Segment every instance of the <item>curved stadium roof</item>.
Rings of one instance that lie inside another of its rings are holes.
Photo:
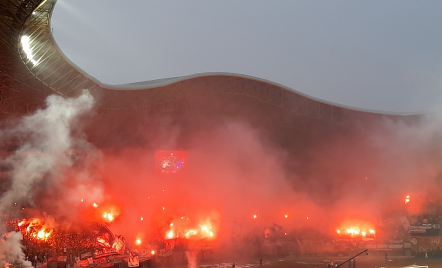
[[[44,105],[44,98],[50,94],[72,97],[79,95],[83,89],[88,89],[97,101],[98,108],[94,123],[95,129],[88,129],[88,137],[95,144],[101,147],[129,145],[140,141],[138,136],[146,129],[155,130],[161,122],[155,121],[162,116],[169,116],[178,124],[184,121],[210,122],[214,117],[238,117],[266,130],[279,143],[287,148],[297,148],[308,141],[315,142],[323,138],[317,133],[350,131],[354,121],[369,122],[387,116],[394,119],[402,119],[407,115],[390,114],[347,107],[312,98],[294,90],[259,78],[222,73],[209,73],[115,86],[102,84],[82,70],[63,55],[52,37],[50,23],[51,14],[57,0],[0,0],[0,79],[1,99],[0,119],[27,114]],[[18,141],[9,141],[13,144]]]

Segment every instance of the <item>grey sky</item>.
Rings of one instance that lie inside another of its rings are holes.
[[[439,28],[442,23],[442,1],[314,1],[274,0],[270,1],[244,0],[186,0],[125,0],[58,0],[52,18],[52,26],[55,39],[65,54],[80,67],[103,83],[121,84],[210,72],[220,72],[235,73],[258,77],[278,83],[314,97],[341,104],[367,109],[398,112],[413,112],[438,108],[442,102],[442,32]]]

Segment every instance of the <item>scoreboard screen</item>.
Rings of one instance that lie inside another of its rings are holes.
[[[157,151],[155,154],[155,168],[156,172],[163,173],[176,173],[182,170],[187,166],[188,162],[188,153],[185,151]]]

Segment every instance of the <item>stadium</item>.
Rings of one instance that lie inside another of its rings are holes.
[[[129,233],[124,238],[112,234],[108,228],[123,206],[103,202],[102,206],[91,201],[91,206],[78,205],[79,214],[90,222],[107,220],[97,230],[90,226],[90,236],[97,236],[101,248],[108,248],[94,257],[94,266],[109,267],[117,263],[132,263],[122,245],[131,239],[130,259],[139,253],[139,265],[144,265],[146,259],[185,261],[190,248],[197,248],[201,258],[212,258],[218,248],[226,247],[223,239],[210,240],[214,237],[227,236],[226,228],[238,238],[220,258],[236,252],[249,256],[263,256],[352,255],[367,248],[379,254],[414,255],[424,254],[441,255],[440,242],[441,207],[438,198],[429,198],[411,183],[404,189],[401,181],[425,173],[431,183],[424,180],[429,189],[439,184],[440,171],[436,164],[442,157],[437,153],[417,152],[418,157],[432,166],[426,172],[412,171],[406,174],[380,173],[385,157],[404,161],[387,166],[392,171],[407,164],[404,154],[384,155],[381,146],[367,145],[376,135],[389,143],[392,133],[388,126],[420,126],[427,116],[420,114],[389,114],[349,107],[310,97],[300,92],[263,79],[234,74],[210,73],[115,86],[100,83],[69,60],[58,47],[51,33],[51,15],[57,0],[0,0],[0,86],[1,90],[0,117],[3,126],[8,128],[23,117],[28,117],[50,105],[45,98],[53,95],[65,98],[80,98],[86,89],[95,101],[92,111],[83,121],[85,140],[93,146],[62,153],[72,158],[87,159],[91,147],[103,152],[105,160],[115,164],[114,152],[146,157],[134,148],[148,147],[151,152],[147,166],[156,170],[154,177],[158,182],[150,184],[145,192],[122,191],[127,195],[152,198],[165,190],[177,193],[181,180],[193,184],[193,178],[203,177],[198,171],[221,171],[210,164],[203,165],[205,157],[192,156],[192,149],[208,142],[221,160],[220,165],[226,169],[231,163],[223,158],[225,146],[213,145],[208,136],[223,143],[231,139],[219,134],[220,130],[245,133],[245,138],[232,147],[233,154],[241,154],[241,144],[264,139],[264,145],[257,145],[252,153],[264,155],[279,175],[271,174],[251,199],[258,200],[270,193],[268,189],[279,183],[278,176],[289,178],[286,186],[296,193],[296,202],[283,192],[268,198],[278,202],[265,202],[256,209],[252,204],[228,213],[229,217],[213,216],[209,221],[206,216],[213,212],[207,208],[201,217],[200,209],[185,213],[177,209],[172,217],[158,216],[179,201],[170,197],[160,201],[167,205],[156,204],[161,212],[152,212],[161,232],[144,249],[139,248],[144,235]],[[54,236],[42,220],[14,220],[11,215],[10,227],[25,234],[25,238],[43,248],[41,240]],[[75,248],[75,254],[69,254],[69,242],[60,247],[54,240],[49,248],[57,244],[58,250],[51,262],[65,265],[77,260],[77,266],[86,267],[93,253],[89,247]],[[19,132],[13,132],[2,138],[0,147],[4,160],[25,147],[27,136]],[[380,191],[377,184],[370,179],[377,176],[382,181],[391,179],[393,185],[380,183],[388,196],[365,202],[353,207],[353,203]],[[8,191],[11,169],[6,163],[2,168],[3,192]],[[200,219],[195,225],[177,223],[187,215]],[[38,207],[24,201],[22,209],[37,214]],[[221,188],[222,196],[238,196],[236,190]],[[171,156],[184,160],[169,170]],[[251,156],[255,176],[268,170],[258,168]],[[183,164],[202,167],[180,171]],[[71,239],[81,244],[89,238],[76,237]],[[221,204],[216,200],[208,199],[206,204]],[[95,207],[105,210],[91,212],[92,202]],[[188,203],[206,203],[196,198]],[[50,152],[36,152],[43,158]],[[241,250],[245,244],[249,245],[246,253]],[[58,239],[67,239],[65,235],[57,234]],[[373,208],[387,202],[390,206]],[[27,159],[29,151],[19,156]],[[249,164],[243,157],[238,162]],[[237,168],[229,176],[237,176]],[[194,234],[198,239],[186,240]],[[223,202],[226,208],[235,205]],[[35,251],[25,255],[37,256]],[[132,178],[138,176],[128,171]],[[331,210],[330,204],[339,208]],[[240,213],[248,215],[241,219]],[[117,232],[123,233],[120,225]]]

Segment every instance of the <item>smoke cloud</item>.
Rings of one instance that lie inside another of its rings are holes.
[[[5,263],[21,263],[25,267],[32,267],[31,262],[25,260],[25,255],[22,250],[21,242],[23,238],[22,234],[19,232],[12,232],[2,241],[2,245],[0,248],[0,256],[2,256],[1,261],[1,265],[5,265]]]
[[[135,130],[110,133],[113,141],[133,139],[137,141],[130,146],[109,148],[98,150],[88,142],[81,128],[93,114],[94,99],[86,92],[74,100],[53,96],[47,99],[47,108],[22,119],[12,127],[1,131],[0,137],[5,139],[15,135],[22,140],[21,146],[2,163],[10,167],[11,185],[0,199],[0,213],[14,214],[18,207],[25,207],[23,214],[45,216],[51,224],[71,230],[84,211],[93,212],[101,218],[111,212],[115,218],[109,226],[112,231],[125,237],[129,248],[137,248],[137,241],[154,246],[167,239],[185,236],[196,228],[206,228],[207,236],[190,239],[186,246],[190,265],[196,265],[196,252],[203,240],[218,250],[217,257],[246,258],[262,253],[262,247],[266,226],[294,241],[307,235],[334,236],[337,229],[356,225],[374,229],[394,211],[404,213],[403,199],[404,195],[421,196],[440,196],[442,172],[438,164],[442,159],[442,121],[440,115],[431,115],[399,118],[379,117],[336,125],[332,132],[327,125],[319,127],[300,143],[293,143],[289,147],[279,140],[275,130],[265,130],[242,117],[217,115],[209,113],[195,117],[160,114],[148,119],[148,125],[141,116],[130,119],[137,122]],[[176,150],[189,152],[189,162],[186,169],[174,174],[155,173],[154,156],[157,150]],[[0,244],[2,262],[24,261],[20,248],[20,234],[12,233],[5,243]]]
[[[155,140],[150,138],[136,147],[104,151],[103,161],[106,168],[102,171],[107,191],[115,203],[124,204],[124,209],[116,222],[112,226],[113,230],[125,235],[132,244],[138,236],[146,239],[157,236],[166,238],[171,230],[178,230],[182,220],[195,219],[196,225],[206,222],[208,218],[216,231],[216,241],[211,244],[224,249],[225,254],[232,254],[236,251],[234,237],[263,237],[265,227],[281,226],[283,234],[301,237],[309,230],[330,237],[336,234],[336,229],[354,226],[375,230],[393,211],[404,213],[404,195],[423,196],[440,191],[440,169],[438,165],[442,159],[441,136],[442,122],[439,116],[433,115],[398,118],[380,117],[363,121],[356,120],[334,132],[325,132],[294,148],[285,148],[267,132],[252,125],[240,118],[209,116],[200,126],[191,119],[173,124],[158,124],[146,129],[146,137],[157,136]],[[189,152],[189,167],[185,172],[171,175],[155,174],[153,164],[153,156],[156,149],[185,150]],[[176,228],[170,228],[172,222]]]
[[[1,164],[9,168],[10,187],[0,197],[0,212],[2,222],[6,220],[2,215],[7,215],[11,218],[24,217],[26,212],[31,213],[37,209],[40,217],[47,212],[59,216],[65,214],[68,206],[71,212],[75,207],[72,199],[78,199],[81,193],[88,187],[88,194],[95,194],[97,199],[102,195],[96,183],[92,192],[91,178],[88,168],[91,159],[97,157],[97,152],[86,140],[81,131],[80,118],[91,111],[95,101],[88,92],[84,91],[82,95],[74,99],[69,99],[53,95],[46,98],[46,108],[39,110],[32,114],[10,124],[8,128],[2,129],[0,133],[0,139],[5,140],[15,136],[21,140],[20,147],[9,156],[3,160]],[[0,244],[0,265],[17,262],[29,266],[29,262],[24,262],[24,255],[21,248],[22,233],[10,232]],[[7,233],[5,227],[1,224],[1,233]],[[77,151],[89,153],[84,157]],[[58,207],[54,204],[60,203],[64,207]],[[73,188],[71,179],[76,181]],[[55,221],[48,219],[47,223]]]

